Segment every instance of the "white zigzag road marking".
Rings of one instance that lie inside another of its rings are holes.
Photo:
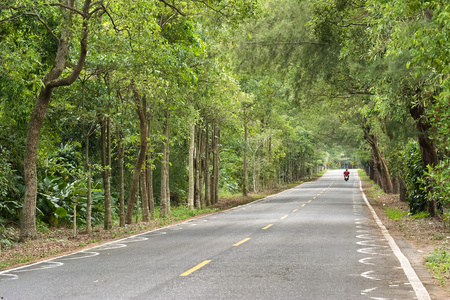
[[[13,274],[0,274],[0,276],[5,276],[14,277],[12,278],[0,278],[0,281],[3,281],[14,280],[18,279],[18,276]]]
[[[81,252],[80,252],[72,254],[73,255],[81,254],[85,254],[84,256],[68,258],[63,258],[58,260],[66,261],[64,260],[72,260],[83,259],[91,257],[97,256],[101,253],[89,251],[83,252],[85,251],[83,251]]]
[[[26,268],[19,270],[14,271],[14,273],[21,272],[27,272],[31,271],[47,269],[51,269],[64,265],[64,263],[60,262],[46,261],[48,262],[42,263],[41,263],[39,267],[33,268]],[[48,265],[43,265],[45,264],[50,264]]]
[[[376,252],[375,253],[374,248],[360,248],[362,249],[358,249],[357,252],[371,255],[377,255],[380,254]]]
[[[377,287],[373,287],[375,288],[366,289],[361,291],[361,294],[364,295],[365,295],[377,289]]]
[[[368,271],[361,274],[361,276],[365,278],[373,280],[378,280],[376,281],[381,280],[379,279],[375,276],[374,276],[370,274],[374,273],[374,271]]]
[[[376,264],[368,262],[366,261],[374,258],[372,257],[368,257],[366,258],[360,259],[359,262],[363,264],[370,265],[374,265]]]

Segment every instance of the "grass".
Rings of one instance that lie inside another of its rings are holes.
[[[450,278],[450,253],[446,251],[445,247],[449,242],[445,242],[439,249],[435,249],[434,252],[429,255],[426,259],[426,266],[432,271],[434,275],[439,281],[442,285],[445,285],[447,279]]]
[[[386,215],[390,218],[394,220],[400,220],[404,217],[408,215],[408,212],[398,210],[398,209],[389,208],[385,208]]]

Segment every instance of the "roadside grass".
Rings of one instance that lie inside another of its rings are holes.
[[[390,218],[394,220],[400,220],[404,217],[408,216],[408,212],[402,211],[401,211],[397,209],[386,207],[385,209],[386,215]]]
[[[450,277],[450,253],[446,251],[446,246],[448,246],[448,241],[445,241],[441,247],[437,249],[435,249],[433,253],[426,257],[426,266],[431,270],[435,277],[440,283],[440,284],[446,286],[447,282]]]

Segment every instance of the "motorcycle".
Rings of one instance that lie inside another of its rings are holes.
[[[348,175],[344,175],[344,180],[347,181],[349,180],[349,175],[347,174]]]

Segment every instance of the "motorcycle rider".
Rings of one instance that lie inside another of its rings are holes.
[[[345,177],[349,178],[350,171],[349,173],[348,169],[347,168],[344,172],[344,178],[347,178]]]

